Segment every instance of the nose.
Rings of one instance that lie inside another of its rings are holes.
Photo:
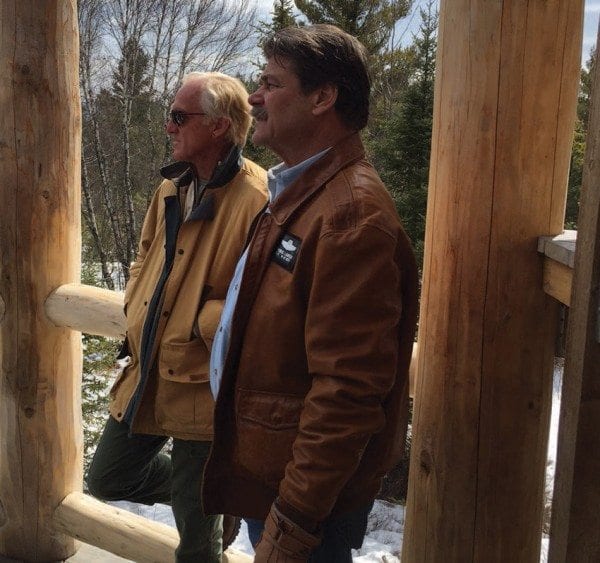
[[[165,124],[165,129],[168,134],[176,133],[177,129],[177,125],[169,118],[168,118]]]
[[[262,89],[260,86],[259,88],[249,95],[248,100],[249,104],[253,106],[260,105],[262,105],[263,101],[262,93]]]

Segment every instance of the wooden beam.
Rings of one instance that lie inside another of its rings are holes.
[[[570,306],[571,298],[573,270],[567,266],[548,258],[544,259],[543,274],[543,288],[546,293],[565,305]]]
[[[567,306],[570,306],[572,283],[577,235],[577,231],[573,230],[567,230],[554,237],[546,236],[540,237],[538,241],[538,252],[544,254],[543,287],[545,292]]]
[[[85,285],[73,283],[61,286],[51,293],[46,300],[45,305],[46,316],[57,326],[70,328],[84,333],[119,338],[123,338],[126,330],[126,319],[123,311],[124,293]]]
[[[82,493],[71,493],[59,505],[54,514],[54,525],[55,529],[121,557],[141,563],[163,563],[174,560],[174,552],[180,540],[176,529],[165,524],[156,522],[104,503]],[[244,563],[252,561],[252,557],[231,548],[224,554],[223,563]]]
[[[83,440],[81,422],[81,338],[77,333],[53,326],[43,314],[44,300],[57,286],[80,280],[81,243],[80,214],[81,107],[79,97],[77,7],[75,0],[56,0],[41,2],[34,0],[0,0],[0,77],[0,198],[0,295],[5,309],[0,328],[0,554],[22,561],[54,561],[66,559],[75,552],[75,540],[52,530],[51,520],[54,509],[68,492],[81,490]]]
[[[536,253],[538,236],[562,233],[579,76],[584,1],[542,0],[519,2],[476,0],[447,0],[440,5],[440,12],[429,186],[410,475],[402,560],[412,562],[539,562],[546,451],[550,415],[554,344],[559,304],[542,291],[543,262]]]
[[[560,563],[582,561],[600,561],[600,431],[600,380],[598,376],[600,363],[600,234],[600,171],[600,64],[594,67],[592,97],[583,173],[572,301],[569,317],[558,439],[549,554],[549,563]]]
[[[575,264],[575,253],[577,238],[577,230],[566,230],[555,236],[543,236],[538,239],[538,252],[542,253],[546,257],[573,269]]]

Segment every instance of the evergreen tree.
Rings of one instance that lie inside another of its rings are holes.
[[[591,78],[596,60],[596,49],[594,49],[581,73],[580,80],[580,89],[578,97],[577,114],[570,165],[565,218],[565,229],[576,229],[582,180],[584,155],[586,143],[585,143],[588,127],[591,92]]]
[[[293,6],[290,0],[275,0],[272,15],[271,30],[276,31],[296,24],[296,20],[293,11]]]
[[[412,0],[295,0],[296,7],[304,14],[310,23],[325,23],[334,24],[359,39],[365,46],[370,54],[377,54],[387,47],[395,25],[400,19],[406,15],[412,3]]]
[[[301,11],[310,23],[329,23],[337,26],[359,39],[366,48],[370,56],[369,62],[372,80],[373,113],[387,119],[391,102],[406,85],[406,52],[396,44],[394,33],[399,20],[406,16],[414,0],[295,0],[296,7]]]
[[[414,244],[420,264],[422,261],[429,166],[431,143],[437,23],[437,11],[434,7],[434,1],[430,0],[425,10],[421,10],[422,25],[413,45],[415,65],[408,84],[391,113],[391,118],[382,126],[381,130],[371,142],[373,157],[384,181],[390,190],[406,230]]]
[[[120,98],[124,98],[130,96],[148,96],[151,88],[151,82],[148,74],[149,70],[150,59],[138,42],[131,37],[127,42],[113,75],[112,87],[112,91],[114,95]]]
[[[296,19],[293,12],[293,6],[290,0],[274,0],[273,9],[271,13],[271,22],[260,21],[257,27],[257,31],[259,36],[259,45],[268,37],[273,33],[287,27],[297,25]]]

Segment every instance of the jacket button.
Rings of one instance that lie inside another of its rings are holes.
[[[144,306],[147,306],[147,301],[144,301]]]
[[[178,249],[178,254],[182,255],[184,254],[184,250],[182,249]]]
[[[118,419],[122,418],[122,413],[120,412],[118,413],[117,414],[117,418],[120,418]]]
[[[163,314],[164,317],[168,317],[169,315],[169,311],[164,311]]]
[[[168,372],[171,376],[172,375],[174,374],[174,370],[173,369],[169,369]]]

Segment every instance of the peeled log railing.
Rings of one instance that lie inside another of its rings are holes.
[[[80,540],[136,562],[151,563],[163,563],[174,560],[174,552],[179,540],[177,531],[171,527],[128,512],[101,502],[87,495],[80,493],[70,493],[55,511],[54,520],[56,529]],[[241,563],[252,561],[251,557],[237,550],[229,548],[223,558],[224,563]]]
[[[124,301],[124,293],[75,283],[62,285],[49,295],[45,303],[45,311],[48,318],[58,327],[67,327],[84,333],[117,338],[123,338],[126,330],[126,319],[123,311]]]

